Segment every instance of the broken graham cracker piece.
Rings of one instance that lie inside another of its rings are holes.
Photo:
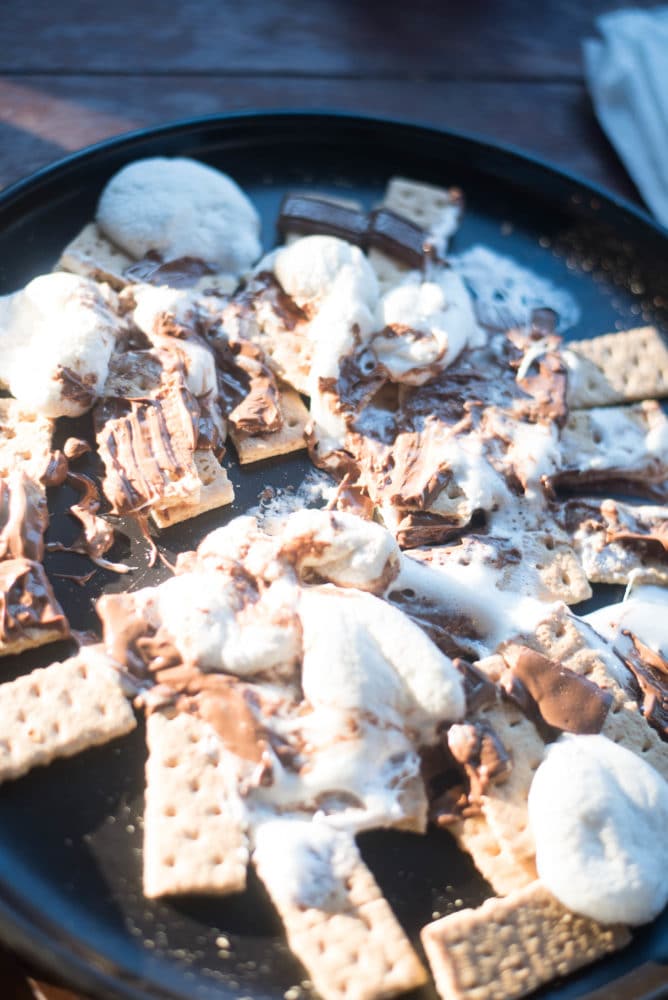
[[[210,450],[196,450],[193,455],[194,465],[201,482],[200,489],[196,496],[163,506],[151,508],[151,518],[157,526],[162,529],[212,510],[232,503],[234,499],[234,488],[225,470]]]
[[[446,1000],[512,1000],[526,995],[549,981],[572,972],[626,946],[632,940],[629,931],[621,925],[605,926],[567,910],[538,880],[506,897],[489,899],[477,909],[465,909],[429,924],[422,930],[421,937],[439,994]]]
[[[129,283],[124,271],[134,263],[133,258],[114,245],[99,229],[93,221],[85,226],[64,249],[55,269],[66,271],[101,282],[105,282],[118,292]]]
[[[324,858],[318,853],[308,855],[309,874],[323,877],[310,879],[305,892],[315,898],[297,899],[287,884],[286,873],[297,863],[288,854],[285,870],[280,860],[283,843],[277,840],[278,850],[264,850],[260,839],[253,858],[257,871],[282,919],[290,948],[305,967],[316,991],[325,1000],[369,1000],[391,996],[422,986],[427,981],[427,974],[371,873],[361,859],[351,836],[331,830],[331,835],[338,840],[345,840],[345,859],[333,856],[341,849],[335,846],[324,872],[315,867]],[[281,837],[281,828],[289,827],[292,820],[273,820],[264,826],[272,827],[270,838]],[[307,820],[300,825],[313,826]],[[335,870],[337,862],[343,870]]]
[[[0,781],[18,778],[36,766],[47,765],[57,758],[71,756],[85,749],[105,743],[134,729],[136,720],[124,688],[122,677],[100,646],[85,647],[74,657],[34,671],[13,681],[0,685],[0,716],[3,721],[3,737],[0,741]]]
[[[401,216],[424,230],[433,239],[440,256],[444,255],[448,240],[458,227],[463,208],[463,194],[458,188],[448,189],[395,176],[388,183],[381,206]],[[382,293],[399,282],[411,268],[406,264],[372,246],[367,256],[376,274]]]
[[[538,877],[534,860],[519,862],[506,847],[500,844],[484,814],[464,818],[448,828],[455,837],[460,848],[469,854],[478,870],[497,895],[506,895],[531,883]]]
[[[68,622],[57,600],[41,563],[21,557],[0,560],[0,656],[12,655],[69,637],[70,633]]]
[[[309,412],[298,393],[291,389],[280,387],[279,405],[283,426],[277,431],[261,435],[248,435],[241,433],[230,427],[229,433],[237,451],[239,461],[243,466],[263,459],[285,455],[306,448],[305,430],[310,417]]]
[[[157,710],[147,718],[147,738],[149,755],[146,765],[146,800],[145,807],[143,888],[148,898],[195,892],[223,894],[245,889],[248,851],[242,805],[238,795],[233,769],[225,765],[229,756],[209,725],[194,715],[179,712],[173,719]]]
[[[14,469],[21,468],[36,482],[40,480],[48,465],[54,421],[43,416],[27,412],[21,406],[18,401],[12,398],[0,398],[0,477],[6,477]]]
[[[665,397],[668,393],[668,346],[655,327],[647,326],[616,333],[611,333],[585,340],[569,342],[563,346],[569,370],[568,401],[570,407],[587,407]],[[571,351],[575,359],[567,356]]]
[[[668,749],[658,733],[647,721],[641,712],[638,702],[631,692],[632,676],[614,651],[608,647],[591,626],[569,614],[565,607],[556,610],[537,627],[534,634],[522,637],[521,642],[556,661],[566,668],[587,678],[612,695],[612,703],[600,733],[642,758],[668,780]],[[617,678],[625,681],[628,676],[628,690]]]

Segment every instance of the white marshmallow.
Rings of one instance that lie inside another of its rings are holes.
[[[315,569],[319,578],[341,586],[379,593],[387,587],[399,570],[399,548],[393,536],[379,524],[364,520],[352,514],[313,509],[295,512],[286,520],[281,537],[283,551],[297,552],[296,570],[301,575],[305,570]],[[300,543],[304,544],[304,551],[300,552]]]
[[[314,235],[306,237],[278,250],[273,258],[274,274],[287,294],[301,307],[317,307],[331,292],[335,283],[344,275],[348,275],[351,284],[351,294],[356,300],[360,300],[371,309],[375,308],[378,297],[378,286],[375,274],[364,254],[359,248],[335,237]]]
[[[199,258],[223,271],[239,273],[250,267],[262,252],[259,240],[260,225],[259,216],[249,199],[230,177],[211,167],[187,158],[150,158],[131,163],[113,177],[103,191],[98,205],[96,221],[106,235],[134,258],[142,258],[150,251],[157,251],[165,261],[188,256]]]
[[[449,269],[441,269],[424,282],[418,272],[412,273],[402,284],[391,289],[382,299],[379,308],[379,328],[390,326],[407,327],[409,331],[403,336],[390,338],[381,336],[373,338],[373,350],[379,360],[387,369],[392,379],[415,385],[422,384],[450,365],[465,347],[481,346],[486,339],[477,326],[470,297],[459,276]],[[416,338],[410,331],[416,331],[424,336]]]
[[[604,923],[644,924],[657,916],[668,902],[668,783],[649,765],[639,757],[602,736],[563,736],[552,746],[534,776],[528,797],[529,819],[536,846],[538,874],[548,888],[567,908]]]
[[[343,592],[329,585],[303,590],[300,602],[304,652],[302,679],[304,695],[314,707],[328,707],[357,712],[371,711],[377,718],[396,726],[407,725],[414,733],[417,746],[433,742],[439,722],[460,720],[465,710],[464,693],[460,676],[449,659],[431,641],[421,629],[395,608],[370,594],[351,590]]]
[[[103,390],[119,323],[94,282],[62,271],[34,278],[24,289],[0,299],[0,380],[5,381],[14,396],[28,409],[51,418],[79,416],[91,407],[84,399],[68,398],[67,386],[59,376],[60,369],[66,369],[96,396]]]

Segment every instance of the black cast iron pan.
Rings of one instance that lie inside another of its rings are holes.
[[[106,142],[36,174],[0,195],[0,294],[11,291],[53,266],[63,246],[92,218],[99,193],[109,177],[129,160],[154,155],[190,155],[229,172],[248,192],[262,213],[265,248],[273,246],[278,205],[286,189],[344,192],[371,205],[394,173],[465,189],[467,210],[454,250],[481,242],[508,254],[571,291],[581,305],[582,319],[569,335],[581,337],[652,321],[668,331],[668,235],[635,208],[544,164],[474,138],[405,124],[330,114],[271,113],[207,118],[154,129]],[[305,973],[291,955],[264,892],[252,877],[246,894],[226,899],[194,898],[168,903],[146,901],[140,887],[144,744],[141,726],[133,735],[70,760],[60,761],[0,788],[0,934],[7,943],[70,984],[97,997],[280,1000],[292,986],[308,997]],[[360,837],[363,854],[399,918],[414,940],[425,921],[465,905],[478,905],[490,891],[445,832],[422,837],[382,831]],[[627,951],[543,990],[539,996],[553,1000],[582,997],[597,989],[596,997],[659,997],[668,978],[668,913],[638,933]],[[91,567],[80,556],[48,556],[47,569],[74,628],[90,628],[96,621],[91,602],[105,589],[144,586],[163,577],[165,569],[148,570],[146,544],[131,532],[113,553],[138,568],[129,579],[99,571],[85,587],[55,574],[85,572]],[[238,496],[233,506],[164,532],[159,541],[168,554],[194,547],[204,534],[254,505],[262,488],[299,484],[310,467],[305,458],[276,459],[242,471],[231,453],[225,458]],[[53,514],[49,539],[71,540],[77,532],[65,511],[74,498],[65,486],[50,497]],[[65,643],[1,663],[5,680],[70,653]],[[58,429],[61,436],[90,430],[84,421]],[[619,599],[618,587],[597,595],[598,603]],[[630,971],[624,986],[608,985]],[[421,1000],[436,996],[430,987],[419,994]]]

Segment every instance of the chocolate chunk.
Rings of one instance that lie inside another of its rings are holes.
[[[511,758],[491,725],[482,721],[451,725],[447,732],[447,745],[454,759],[463,766],[469,780],[469,801],[476,801],[480,799],[490,784],[499,784],[506,780],[512,769]]]
[[[316,234],[331,235],[363,247],[366,241],[368,224],[367,214],[360,210],[347,207],[325,197],[301,194],[289,193],[282,199],[277,226],[282,237],[289,233],[294,233],[302,236]]]
[[[65,482],[68,472],[68,460],[65,454],[59,450],[55,450],[50,454],[47,467],[39,480],[48,488],[58,487]]]
[[[612,702],[612,695],[589,680],[530,648],[511,642],[498,649],[507,666],[499,682],[509,699],[515,702],[546,739],[553,739],[560,731],[580,734],[595,734],[600,733]]]
[[[385,208],[379,208],[370,213],[368,236],[368,246],[379,250],[412,268],[421,268],[425,258],[432,251],[425,231],[404,217]]]

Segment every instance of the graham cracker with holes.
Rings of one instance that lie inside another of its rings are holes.
[[[351,843],[350,848],[357,856],[355,867],[336,887],[335,902],[328,908],[307,906],[287,899],[276,887],[283,881],[283,873],[265,865],[255,855],[254,860],[257,871],[282,919],[290,948],[305,967],[316,990],[323,1000],[370,1000],[391,996],[422,986],[427,980],[426,972],[396,919],[371,873],[360,858],[355,845]]]
[[[397,213],[428,232],[442,224],[444,245],[458,227],[463,207],[463,197],[461,191],[455,188],[447,189],[395,176],[388,183],[381,206]],[[367,255],[376,274],[382,294],[400,281],[411,268],[392,257],[372,247]]]
[[[463,846],[471,854],[476,865],[497,892],[503,894],[525,885],[536,877],[535,864],[535,844],[529,827],[527,803],[529,789],[534,775],[544,756],[545,744],[533,723],[515,705],[504,699],[482,707],[470,715],[471,721],[481,721],[489,724],[511,758],[512,768],[506,780],[497,784],[490,784],[481,796],[481,810],[493,841],[484,835],[480,821],[468,830],[464,827],[459,831]],[[491,656],[477,662],[475,666],[494,682],[500,678],[505,666],[501,656]]]
[[[526,995],[554,978],[566,975],[606,955],[625,947],[632,940],[629,931],[620,925],[605,926],[567,910],[538,880],[502,899],[489,899],[477,909],[465,909],[427,925],[422,931],[421,937],[438,991],[443,1000],[512,1000]]]
[[[68,622],[57,600],[41,563],[23,558],[0,560],[0,656],[12,655],[69,637],[70,633]]]
[[[635,583],[668,585],[668,506],[641,505],[637,506],[607,499],[602,500],[570,500],[565,508],[565,519],[570,526],[574,549],[589,580],[596,583],[627,584],[631,578]]]
[[[535,859],[522,863],[518,861],[507,847],[500,844],[485,815],[475,815],[461,820],[449,828],[461,849],[470,855],[477,869],[498,896],[506,895],[533,882],[537,877]]]
[[[245,435],[230,427],[230,436],[235,446],[241,465],[249,464],[263,459],[285,455],[304,449],[306,445],[305,430],[309,420],[309,412],[298,393],[291,389],[280,387],[279,408],[283,421],[282,427],[277,431],[263,435]]]
[[[146,791],[143,858],[143,885],[145,895],[150,898],[195,892],[226,894],[245,889],[248,851],[243,805],[237,791],[235,776],[226,751],[210,726],[195,716],[181,712],[172,718],[160,712],[154,712],[147,718],[147,736],[149,755],[146,765]]]
[[[0,398],[0,477],[6,477],[13,470],[21,468],[37,483],[45,471],[49,460],[54,421],[45,417],[25,411],[16,399],[9,398]]]
[[[79,654],[67,660],[33,672],[14,681],[0,685],[0,715],[2,730],[0,741],[0,781],[18,778],[37,766],[47,765],[57,758],[71,756],[85,749],[107,742],[132,730],[137,723],[125,692],[121,676],[99,646],[83,647]]]
[[[575,486],[581,491],[585,483],[595,489],[621,483],[646,493],[656,492],[665,493],[665,482],[668,477],[668,419],[656,400],[645,401],[621,407],[614,406],[584,410],[572,410],[561,435],[562,469],[553,479],[559,486]]]
[[[499,588],[530,595],[546,602],[561,600],[570,605],[589,598],[592,592],[586,575],[573,549],[555,526],[555,533],[541,532],[518,532],[511,540],[490,536],[465,535],[456,545],[436,545],[411,550],[409,555],[436,568],[453,564],[467,565],[472,563],[499,567]],[[516,558],[521,552],[521,559]]]
[[[565,345],[565,351],[575,354],[575,364],[569,364],[568,403],[572,408],[582,408],[665,397],[668,393],[668,346],[656,328],[649,326],[607,334],[586,340],[570,342]]]
[[[191,499],[176,502],[163,506],[151,508],[151,518],[157,526],[162,529],[234,502],[234,488],[225,469],[221,466],[214,454],[208,450],[196,450],[193,457],[194,465],[200,480],[200,489],[197,495]]]
[[[656,730],[652,728],[641,713],[638,703],[616,678],[615,673],[631,676],[615,653],[605,647],[592,628],[563,609],[556,609],[532,634],[522,637],[521,641],[571,670],[585,676],[612,695],[613,701],[602,729],[602,734],[641,757],[668,781],[668,747]]]

